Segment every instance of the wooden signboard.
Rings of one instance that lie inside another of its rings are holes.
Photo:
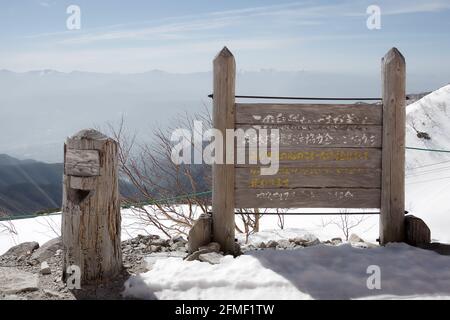
[[[261,207],[266,208],[291,208],[295,207],[316,208],[380,208],[382,125],[382,107],[378,104],[342,105],[320,104],[236,104],[235,128],[247,130],[251,128],[258,129],[279,129],[279,153],[280,167],[277,174],[268,176],[260,174],[260,165],[236,165],[235,187],[236,191],[235,206],[241,208]]]
[[[279,171],[274,175],[261,175],[262,166],[258,158],[258,153],[249,153],[248,145],[236,145],[235,151],[245,152],[248,159],[255,161],[232,165],[213,164],[213,238],[225,248],[231,248],[234,242],[234,208],[380,208],[380,244],[404,240],[404,184],[405,128],[405,60],[397,49],[391,49],[382,60],[382,81],[383,95],[382,104],[301,104],[235,103],[235,61],[230,51],[224,47],[214,61],[214,100],[213,119],[214,127],[224,133],[226,129],[255,129],[279,130]]]

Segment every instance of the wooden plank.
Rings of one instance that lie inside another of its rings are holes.
[[[266,189],[262,190],[254,189],[243,189],[236,192],[235,201],[236,208],[379,208],[380,202],[380,189],[340,188],[296,188],[292,189]]]
[[[272,129],[279,129],[279,145],[283,147],[297,146],[332,147],[370,147],[381,148],[382,142],[382,126],[374,125],[309,125],[290,124],[286,125],[237,125],[235,129],[241,129],[249,133],[247,141],[269,145],[271,144],[272,139],[264,141],[261,137],[258,142],[258,133],[260,129],[266,129],[269,136]],[[242,144],[247,142],[244,140],[237,142]]]
[[[382,190],[381,201],[380,226],[380,243],[383,245],[390,242],[401,242],[405,240],[404,212],[405,190],[404,180],[405,178],[405,120],[406,116],[405,107],[405,81],[406,67],[405,60],[401,53],[394,47],[385,56],[382,61],[382,66],[383,116]]]
[[[100,161],[99,152],[96,150],[81,150],[67,149],[65,159],[65,174],[71,176],[85,177],[100,176]]]
[[[281,147],[279,150],[279,160],[280,166],[291,167],[340,167],[371,168],[381,168],[381,149],[371,148],[364,149],[360,148],[323,148]],[[238,163],[236,160],[236,167],[252,167],[261,165],[258,161],[258,155],[259,151],[257,150],[249,155],[249,149],[237,148],[235,154],[238,159],[238,153],[241,153],[245,163]],[[272,155],[269,148],[268,156]]]
[[[235,231],[234,198],[235,194],[234,189],[235,168],[233,164],[214,164],[212,167],[212,181],[213,187],[212,200],[213,222],[213,241],[219,243],[223,252],[231,254],[235,254]],[[213,127],[221,131],[223,136],[226,137],[226,129],[234,129],[235,117],[235,61],[231,52],[225,47],[215,58],[213,64],[214,83],[213,102]],[[225,154],[222,163],[226,163]]]
[[[283,188],[314,187],[338,187],[361,188],[380,188],[381,182],[381,169],[357,168],[309,168],[287,167],[280,167],[277,175],[260,175],[260,168],[236,168],[235,189],[260,189]]]
[[[341,104],[337,105],[327,104],[291,104],[239,103],[236,106],[236,123],[239,124],[331,124],[367,124],[382,125],[382,109],[380,105],[374,104]]]

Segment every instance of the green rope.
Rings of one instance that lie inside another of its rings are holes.
[[[207,195],[212,193],[212,191],[205,191],[203,192],[195,193],[177,196],[176,197],[159,199],[158,200],[144,201],[142,202],[123,205],[121,207],[125,209],[127,209],[133,206],[139,206],[150,205],[159,203],[164,202],[168,202],[180,199],[188,198],[198,196],[202,196]],[[18,220],[25,219],[40,217],[46,216],[57,215],[62,214],[59,212],[55,213],[47,214],[40,214],[15,216],[1,217],[0,216],[0,221]]]
[[[48,216],[59,215],[62,213],[60,212],[56,212],[54,213],[44,214],[38,215],[36,214],[32,215],[28,215],[12,216],[0,217],[0,221],[8,221],[26,219],[40,217],[44,217]]]
[[[166,198],[155,200],[146,201],[140,202],[133,204],[129,204],[122,206],[123,208],[127,209],[131,207],[132,206],[139,206],[150,205],[160,203],[168,202],[176,200],[188,198],[192,197],[201,196],[207,195],[212,193],[212,191],[206,191],[202,192],[183,195],[182,195],[170,198]]]
[[[450,150],[431,149],[420,148],[412,147],[406,147],[406,149],[413,150],[424,151],[433,152],[450,153]]]

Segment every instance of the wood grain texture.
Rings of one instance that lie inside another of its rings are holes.
[[[327,104],[272,104],[260,103],[256,104],[250,103],[238,103],[236,106],[236,124],[326,124],[330,125],[345,124],[365,124],[382,125],[382,110],[380,105],[374,104],[341,104],[337,105]]]
[[[406,124],[405,83],[406,66],[404,57],[396,48],[392,48],[385,56],[382,61],[383,121],[382,170],[382,185],[380,219],[380,243],[383,245],[390,242],[402,242],[405,238],[404,221],[405,181],[405,128]]]
[[[212,167],[212,181],[213,187],[212,200],[213,222],[213,241],[218,242],[225,253],[235,254],[235,242],[234,187],[235,169],[233,164],[214,164]],[[235,117],[235,61],[231,52],[225,47],[215,58],[213,64],[213,72],[214,76],[213,85],[214,90],[213,95],[213,127],[221,131],[225,138],[226,129],[234,129]],[[225,155],[222,163],[226,163]]]
[[[310,168],[288,167],[280,167],[277,175],[260,175],[260,168],[236,168],[235,189],[269,189],[278,188],[283,189],[305,187],[338,187],[361,188],[380,188],[381,182],[381,169],[363,168]]]
[[[255,189],[243,189],[236,192],[235,206],[238,208],[379,208],[380,202],[380,189],[332,188],[296,188],[292,189],[265,189],[261,190]]]
[[[100,163],[99,152],[96,150],[82,150],[68,149],[66,153],[65,160],[65,173],[66,175],[82,177],[89,177],[96,176],[100,175]]]
[[[259,129],[267,130],[267,135],[271,135],[271,130],[278,129],[280,139],[278,144],[282,147],[297,146],[312,147],[366,147],[381,148],[382,142],[382,127],[377,125],[291,125],[237,125],[235,129],[241,129],[245,131],[254,130],[254,134],[249,134],[246,141],[241,141],[241,145],[247,141],[264,144],[270,146],[273,139],[264,140],[258,136]]]
[[[364,149],[362,148],[321,148],[285,147],[281,147],[278,154],[280,166],[299,167],[344,167],[367,168],[381,168],[381,149],[371,148]],[[242,163],[236,162],[236,167],[247,167],[260,166],[259,155],[260,150],[250,152],[249,148],[237,148],[235,152],[236,160],[241,153]],[[265,152],[269,156],[273,156],[270,150]]]
[[[113,139],[104,139],[93,141],[91,137],[82,138],[83,145],[91,148],[95,146],[100,157],[100,175],[93,177],[76,177],[65,174],[63,181],[62,235],[64,251],[63,278],[67,277],[65,273],[68,266],[75,265],[81,268],[81,283],[91,283],[102,282],[115,277],[122,269],[121,234],[121,221],[118,182],[118,145]],[[68,149],[65,145],[66,161]],[[68,142],[73,141],[69,138]]]

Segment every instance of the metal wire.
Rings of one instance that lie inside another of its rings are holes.
[[[284,213],[258,213],[261,215],[377,215],[381,213],[379,212],[350,212],[346,213],[336,212],[328,212],[324,213],[318,212],[288,212]],[[253,214],[255,213],[236,212],[235,210],[234,215],[243,214]],[[212,212],[208,212],[208,214],[212,214]]]
[[[332,97],[300,97],[284,96],[280,97],[274,96],[267,96],[245,95],[236,95],[235,98],[252,99],[263,99],[284,100],[312,100],[333,101],[331,100],[338,101],[343,101],[347,100],[352,101],[361,100],[380,101],[383,99],[381,98],[344,98],[338,97],[340,98]],[[207,96],[210,98],[213,98],[213,94],[211,94]]]

